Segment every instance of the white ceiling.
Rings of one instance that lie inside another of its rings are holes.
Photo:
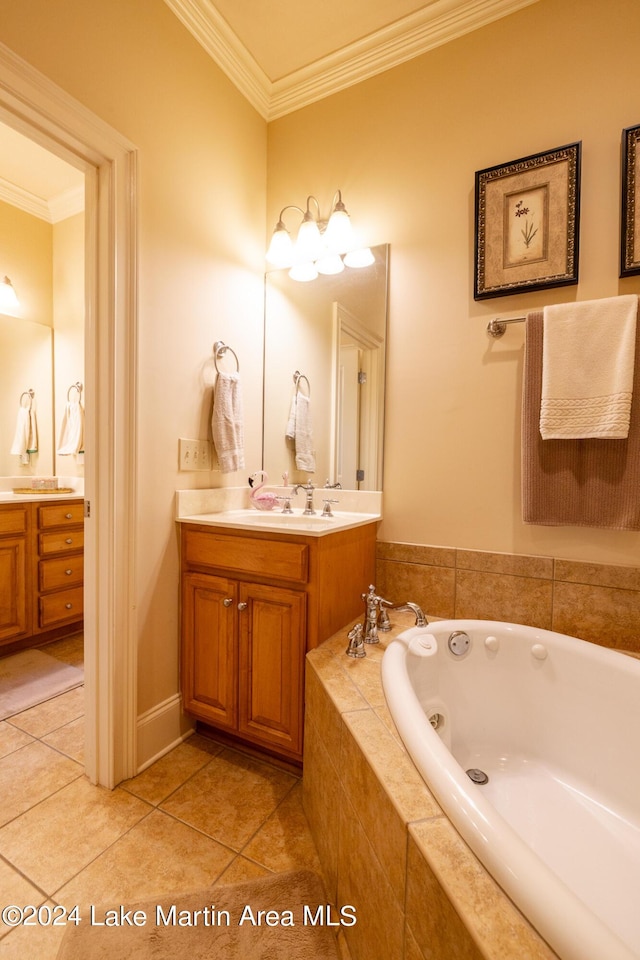
[[[533,3],[538,0],[342,0],[230,0],[165,0],[168,6],[265,119],[272,120],[354,84]],[[0,198],[52,223],[84,208],[84,178],[81,172],[6,125],[0,124]]]
[[[193,0],[164,0],[169,7],[266,120],[275,119],[422,54],[433,48],[538,1],[535,0],[391,0],[288,0]]]

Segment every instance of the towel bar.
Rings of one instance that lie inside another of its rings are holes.
[[[310,384],[309,380],[307,376],[302,374],[296,370],[293,375],[293,380],[296,387],[296,393],[298,393],[300,389],[300,381],[303,380],[306,382],[307,388],[307,394],[310,398]]]
[[[487,326],[487,331],[488,335],[494,338],[500,338],[505,333],[507,324],[524,322],[527,317],[518,317],[514,318],[506,318],[508,319],[495,318],[490,321]]]
[[[227,345],[222,341],[215,341],[213,348],[214,362],[216,370],[219,374],[218,359],[222,358],[227,351],[230,351],[234,358],[236,363],[236,372],[239,372],[239,361],[237,355],[234,350]]]

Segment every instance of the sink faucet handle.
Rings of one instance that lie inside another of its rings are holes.
[[[291,495],[285,495],[283,496],[277,496],[276,499],[284,502],[284,504],[281,512],[284,514],[292,514],[293,512],[291,506]]]
[[[323,498],[324,507],[321,515],[324,517],[332,517],[333,515],[331,507],[331,504],[335,504],[340,503],[338,499]]]

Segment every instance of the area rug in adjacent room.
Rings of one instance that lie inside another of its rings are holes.
[[[84,680],[84,670],[64,663],[38,649],[29,649],[0,660],[0,720],[6,719],[31,707],[57,696],[83,684]]]
[[[83,921],[76,925],[68,925],[56,960],[206,960],[339,960],[336,927],[320,924],[320,916],[337,923],[339,916],[335,910],[327,913],[325,892],[320,877],[311,871],[293,871],[231,885],[216,885],[191,894],[134,904],[104,904],[99,907],[78,907]],[[99,925],[111,918],[124,925],[113,926]],[[130,918],[123,921],[122,910]]]

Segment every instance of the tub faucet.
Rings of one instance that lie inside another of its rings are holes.
[[[382,604],[390,604],[377,594],[374,585],[370,585],[368,592],[361,595],[362,599],[365,603],[365,624],[364,643],[379,643],[378,630],[379,617]]]
[[[313,492],[315,488],[310,479],[309,478],[307,484],[297,483],[292,490],[292,494],[297,494],[298,489],[304,489],[306,498],[303,515],[314,515],[316,512],[313,506]]]
[[[389,609],[399,611],[412,611],[415,616],[415,627],[423,627],[427,626],[427,620],[421,608],[416,604],[411,602],[407,602],[400,604],[393,604],[381,599],[380,610],[380,614],[378,626],[379,630],[388,631],[391,627],[387,611]]]

